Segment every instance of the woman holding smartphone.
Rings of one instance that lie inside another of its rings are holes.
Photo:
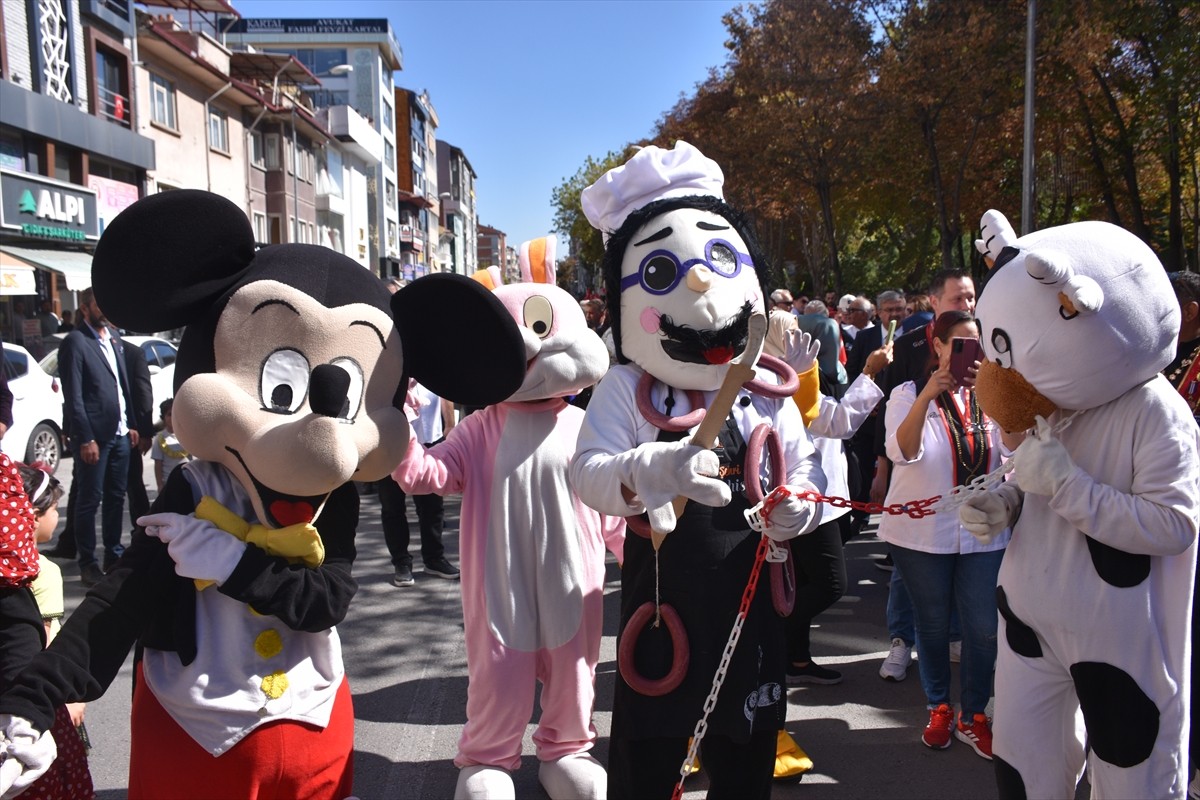
[[[1010,534],[1007,530],[985,545],[962,527],[955,513],[918,518],[884,515],[877,534],[891,545],[893,557],[907,584],[914,606],[920,674],[930,716],[921,741],[931,748],[945,749],[955,737],[969,744],[979,756],[991,759],[991,729],[985,713],[996,655],[997,616],[996,593],[998,570]],[[902,384],[894,389],[885,411],[886,451],[895,466],[886,504],[903,503],[942,495],[998,467],[1000,459],[1000,431],[980,410],[972,389],[979,361],[965,364],[978,340],[978,326],[969,312],[954,310],[938,315],[932,330],[930,374],[926,379]],[[957,720],[950,694],[949,624],[952,607],[957,608],[963,633],[960,709]],[[957,349],[956,369],[951,368],[952,357]]]

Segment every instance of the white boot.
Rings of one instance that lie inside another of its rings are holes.
[[[485,765],[474,765],[461,769],[458,779],[454,796],[455,800],[515,800],[515,786],[509,773],[497,767]]]
[[[605,800],[607,793],[607,775],[605,769],[597,760],[587,753],[576,753],[551,761],[541,762],[539,769],[539,781],[552,800]]]

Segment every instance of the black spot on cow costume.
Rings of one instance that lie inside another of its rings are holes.
[[[174,471],[119,564],[90,592],[49,649],[41,653],[0,700],[0,728],[9,757],[3,786],[35,777],[31,768],[17,778],[12,766],[45,745],[47,737],[14,740],[9,731],[47,731],[59,702],[94,699],[107,690],[135,643],[137,664],[131,722],[130,798],[195,797],[346,797],[352,789],[353,712],[336,629],[358,587],[351,574],[360,504],[353,481],[377,481],[395,468],[409,443],[401,387],[410,375],[443,397],[478,405],[499,401],[518,388],[525,370],[520,336],[504,308],[478,283],[453,275],[429,276],[391,296],[378,278],[345,256],[314,245],[275,245],[256,251],[246,215],[229,201],[206,192],[180,191],[146,197],[119,215],[101,237],[92,267],[96,299],[113,323],[139,332],[186,326],[176,367],[174,421],[179,440],[198,459]]]
[[[1015,237],[998,211],[985,214],[983,227],[1007,229],[1010,241],[977,243],[995,263],[976,310],[986,356],[976,386],[981,407],[1008,432],[1031,431],[1013,455],[1013,480],[968,500],[959,517],[974,534],[984,539],[1012,524],[1014,530],[999,574],[1000,642],[995,685],[994,754],[1002,797],[1071,798],[1088,758],[1093,796],[1119,798],[1182,798],[1186,791],[1190,611],[1194,580],[1200,483],[1200,436],[1186,404],[1159,373],[1173,358],[1180,321],[1178,305],[1161,264],[1143,241],[1102,221],[1076,223]]]

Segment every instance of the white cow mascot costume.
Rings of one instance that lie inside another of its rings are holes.
[[[1030,431],[1013,455],[1013,479],[989,492],[972,494],[959,516],[973,534],[985,539],[1012,523],[1013,532],[999,576],[998,603],[1002,619],[995,687],[994,755],[1001,798],[1072,798],[1088,757],[1093,798],[1183,798],[1186,789],[1191,603],[1195,572],[1200,466],[1197,428],[1185,403],[1159,373],[1173,358],[1180,321],[1178,305],[1160,261],[1138,237],[1104,222],[1080,222],[1015,238],[1001,215],[991,210],[984,218],[984,239],[976,244],[994,266],[976,309],[986,356],[976,386],[981,407],[1008,432]]]

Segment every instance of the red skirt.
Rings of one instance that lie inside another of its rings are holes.
[[[132,800],[259,800],[270,798],[303,798],[339,800],[352,794],[353,707],[348,682],[344,678],[338,690],[329,723],[324,729],[295,720],[280,720],[260,726],[220,756],[215,757],[194,741],[169,715],[146,685],[138,665],[131,717],[131,749],[128,797]]]

